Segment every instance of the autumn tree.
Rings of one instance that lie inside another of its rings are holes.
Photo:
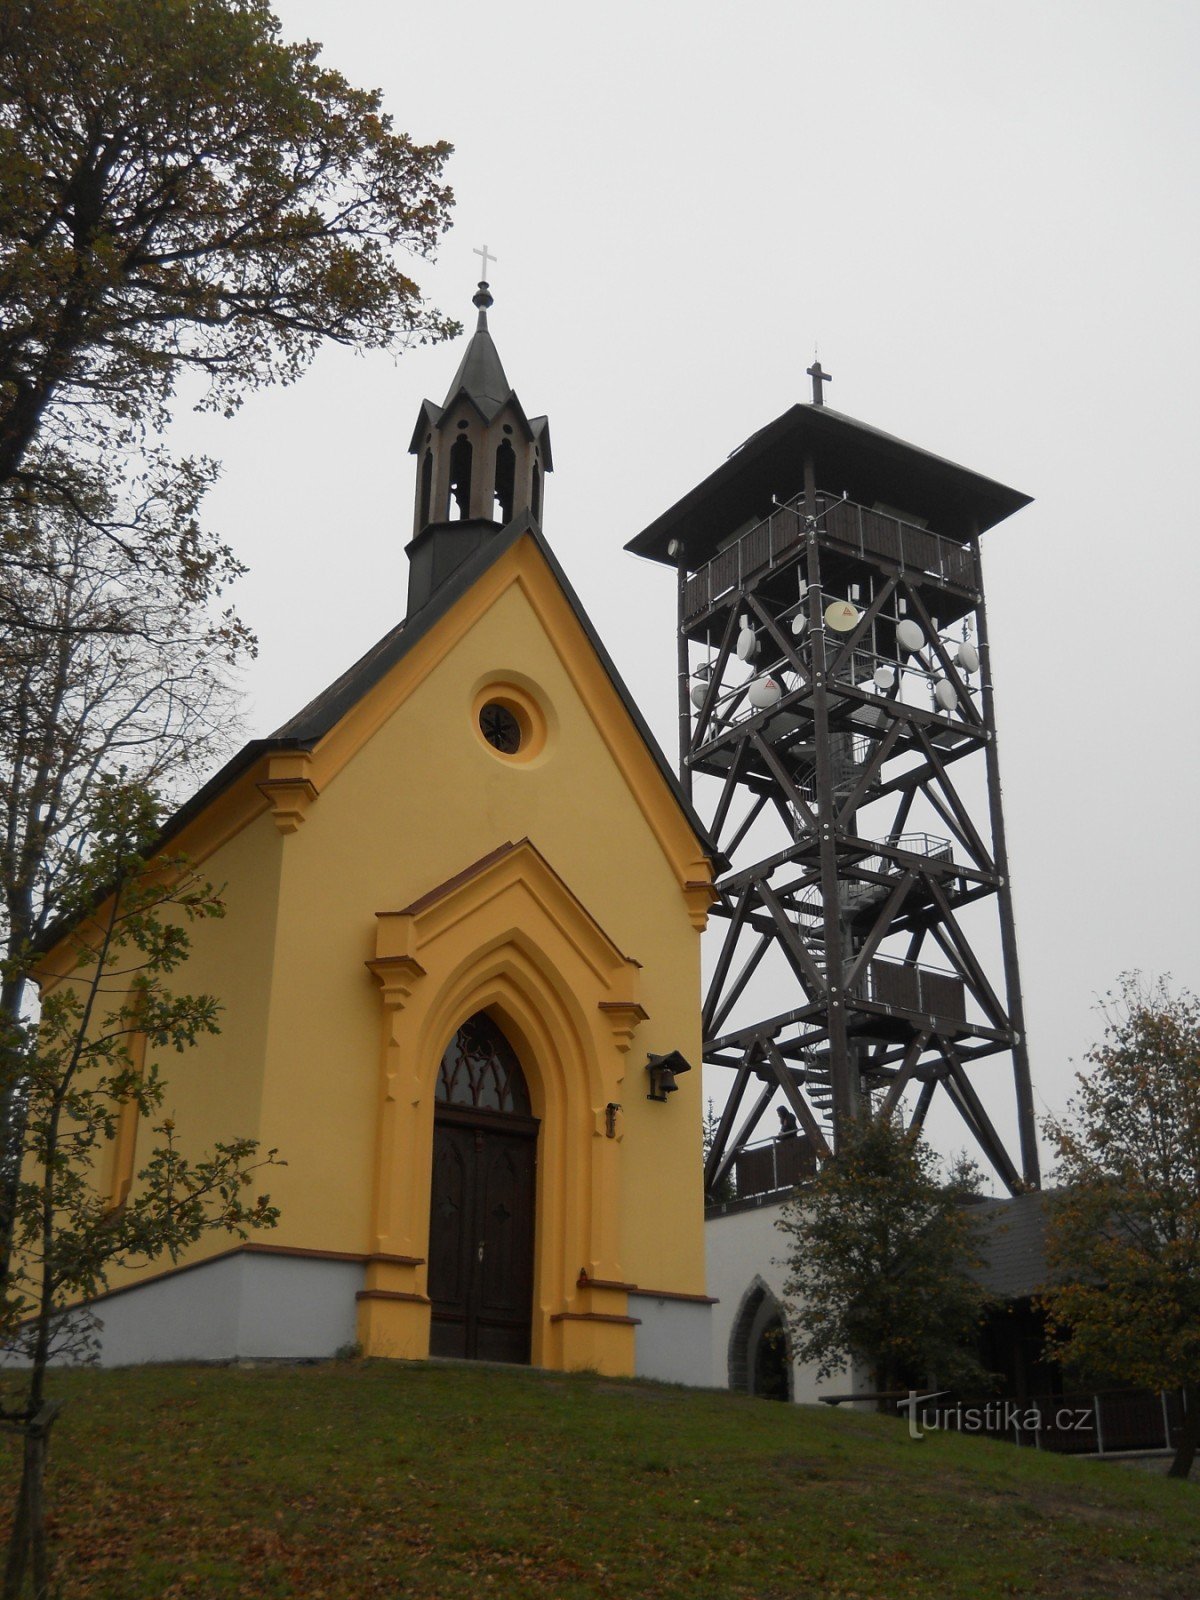
[[[229,674],[253,642],[234,614],[213,604],[239,569],[231,554],[199,529],[198,504],[212,469],[160,460],[146,469],[125,505],[90,495],[91,518],[66,505],[19,508],[20,534],[0,571],[0,963],[0,1015],[17,1024],[27,1008],[27,954],[67,904],[87,863],[96,786],[119,773],[176,798],[227,749],[239,710]],[[19,1125],[24,1063],[12,1043],[0,1052],[0,1119],[5,1141],[0,1150],[0,1260],[6,1260],[12,1189],[21,1143]]]
[[[320,64],[315,43],[287,44],[263,0],[0,0],[0,930],[7,959],[0,1014],[19,1024],[25,992],[21,953],[52,917],[88,849],[82,824],[95,781],[116,771],[175,789],[211,761],[231,723],[221,674],[252,641],[231,611],[215,612],[238,562],[198,518],[212,463],[173,462],[157,436],[181,376],[197,375],[203,403],[231,412],[250,388],[296,377],[324,340],[373,348],[439,336],[455,327],[426,305],[402,258],[428,256],[448,223],[450,192],[439,182],[449,146],[418,144],[394,129],[377,96]],[[11,1046],[0,1045],[0,1158],[11,1181],[22,1067]]]
[[[978,1170],[960,1161],[946,1180],[933,1150],[919,1136],[886,1119],[871,1119],[853,1127],[837,1152],[785,1210],[778,1225],[788,1238],[786,1308],[799,1360],[816,1364],[823,1380],[855,1363],[868,1367],[877,1392],[932,1380],[942,1386],[977,1381],[985,1376],[976,1355],[977,1335],[986,1300],[971,1270],[980,1264],[965,1198],[977,1191]]]
[[[441,335],[453,327],[427,305],[397,254],[428,256],[448,222],[450,192],[439,182],[449,146],[418,144],[395,130],[376,93],[358,89],[319,62],[316,43],[287,43],[264,0],[0,0],[0,496],[75,495],[80,476],[93,480],[112,443],[160,425],[180,374],[195,371],[206,382],[206,404],[229,411],[256,385],[295,378],[325,339],[369,349]]]
[[[24,1437],[23,1471],[3,1589],[4,1600],[17,1600],[30,1563],[37,1600],[50,1593],[43,1490],[46,1450],[58,1405],[47,1397],[48,1370],[55,1358],[85,1359],[92,1346],[95,1319],[80,1305],[104,1291],[113,1268],[175,1258],[208,1231],[221,1230],[240,1236],[277,1220],[267,1195],[250,1192],[254,1173],[277,1158],[246,1137],[234,1137],[201,1155],[184,1155],[172,1119],[163,1115],[162,1058],[217,1032],[218,1003],[212,995],[180,993],[174,985],[189,951],[188,924],[223,914],[219,898],[184,863],[159,858],[147,865],[158,832],[159,812],[144,789],[103,783],[92,797],[91,854],[63,907],[70,922],[53,969],[29,967],[44,987],[40,1020],[18,1045],[25,1066],[22,1159],[13,1223],[13,1257],[0,1299],[0,1344],[29,1365],[6,1380],[0,1417]],[[114,1196],[105,1180],[121,1117],[131,1115],[153,1122],[154,1144],[126,1197]]]
[[[1153,1389],[1182,1388],[1186,1407],[1184,1430],[1169,1472],[1186,1478],[1200,1441],[1200,999],[1185,990],[1175,995],[1163,979],[1150,983],[1130,973],[1107,1000],[1104,1037],[1085,1056],[1091,1070],[1078,1074],[1078,1088],[1064,1119],[1048,1121],[1047,1131],[1057,1148],[1057,1188],[1050,1207],[1047,1256],[1053,1288],[1043,1294],[1052,1346],[1061,1361]]]

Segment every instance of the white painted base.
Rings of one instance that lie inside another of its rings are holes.
[[[635,1331],[635,1376],[698,1387],[711,1386],[710,1342],[712,1305],[704,1303],[632,1293],[628,1296],[629,1314],[642,1320]]]
[[[93,1309],[100,1322],[100,1365],[108,1367],[160,1362],[253,1359],[327,1359],[356,1339],[356,1292],[364,1286],[365,1269],[361,1263],[241,1251],[99,1299]],[[630,1295],[630,1314],[641,1319],[636,1332],[636,1371],[639,1376],[696,1386],[710,1384],[710,1305],[653,1296]]]
[[[355,1293],[364,1283],[364,1267],[358,1263],[240,1252],[103,1298],[93,1308],[103,1325],[100,1337],[100,1364],[110,1366],[172,1361],[329,1357],[355,1340]]]

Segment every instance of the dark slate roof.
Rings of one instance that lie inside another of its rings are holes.
[[[1008,1301],[1029,1297],[1045,1284],[1047,1277],[1045,1242],[1047,1194],[1040,1191],[1032,1191],[1013,1197],[982,1200],[971,1207],[979,1251],[984,1263],[977,1275],[984,1288],[997,1299]]]
[[[478,325],[468,344],[441,406],[426,398],[423,402],[409,446],[410,453],[418,453],[423,438],[430,428],[443,426],[447,413],[460,397],[465,398],[477,411],[485,423],[490,424],[506,404],[511,406],[526,436],[540,445],[544,470],[553,471],[548,419],[545,415],[528,419],[516,393],[509,384],[493,340],[488,329],[486,307],[481,306],[478,315]]]
[[[500,530],[440,586],[422,608],[389,631],[351,667],[267,738],[250,742],[166,822],[159,844],[165,845],[264,753],[312,747],[441,620],[478,579],[526,533],[534,540],[643,741],[700,843],[719,866],[724,864],[705,827],[680,788],[677,778],[535,520],[525,511]]]
[[[852,501],[869,506],[881,502],[926,517],[934,530],[952,537],[970,538],[973,526],[986,530],[1030,502],[1031,497],[823,405],[797,404],[752,435],[717,469],[639,533],[625,546],[630,551],[674,566],[666,547],[676,537],[684,541],[691,571],[713,556],[720,543],[749,521],[769,514],[774,501],[789,501],[803,490],[804,457],[814,457],[818,489],[840,494],[844,489]]]
[[[488,328],[486,309],[480,308],[477,329],[468,344],[456,373],[448,389],[442,410],[449,407],[460,393],[464,393],[476,403],[489,421],[513,394]]]

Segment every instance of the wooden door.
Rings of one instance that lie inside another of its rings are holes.
[[[537,1123],[530,1117],[462,1111],[448,1106],[435,1119],[428,1290],[432,1304],[431,1355],[525,1363],[529,1362],[531,1336]]]

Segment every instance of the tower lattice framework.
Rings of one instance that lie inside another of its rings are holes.
[[[777,1186],[834,1148],[853,1119],[897,1115],[919,1128],[939,1090],[953,1105],[979,1149],[1011,1192],[1040,1182],[1000,789],[979,535],[1028,502],[1026,496],[836,413],[821,404],[816,380],[814,405],[792,407],[629,544],[630,549],[677,566],[681,774],[723,856],[709,938],[716,942],[703,1005],[704,1063],[729,1069],[733,1081],[706,1160],[706,1189],[770,1156]],[[983,1074],[1008,1078],[1018,1139],[1012,1154],[979,1093]],[[781,1096],[801,1136],[760,1143],[763,1114]]]

